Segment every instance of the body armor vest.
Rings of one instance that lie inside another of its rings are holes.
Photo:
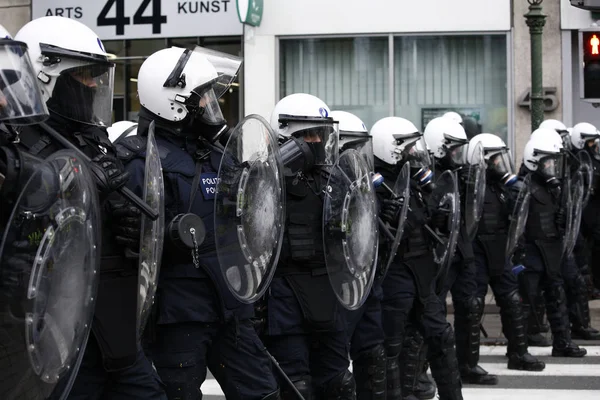
[[[510,215],[508,193],[501,188],[495,183],[486,185],[486,190],[483,211],[478,228],[478,236],[505,234],[508,232]]]
[[[526,240],[531,242],[537,240],[552,240],[561,241],[561,236],[555,222],[555,218],[556,214],[559,210],[560,204],[560,199],[549,191],[548,188],[536,181],[536,179],[531,179],[531,193],[530,208],[525,233]]]

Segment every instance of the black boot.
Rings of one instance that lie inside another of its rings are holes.
[[[402,395],[404,399],[408,398],[412,395],[421,400],[425,400],[432,399],[435,395],[436,391],[434,386],[429,380],[425,373],[426,383],[420,379],[426,359],[426,347],[422,335],[415,329],[410,329],[406,334],[403,347],[400,366],[400,370],[402,386]]]
[[[424,344],[421,349],[419,356],[421,368],[420,369],[421,372],[417,378],[417,382],[414,394],[420,400],[428,400],[434,398],[436,393],[436,388],[434,382],[428,377],[427,372],[429,365],[427,361],[427,350],[428,346]]]
[[[458,362],[456,356],[454,334],[452,329],[449,325],[440,336],[432,338],[429,342],[429,358],[432,374],[437,384],[438,392],[439,400],[462,400],[462,385],[458,368]]]
[[[484,309],[485,298],[472,298],[468,303],[455,303],[455,320],[454,325],[457,333],[456,346],[456,350],[461,378],[464,383],[483,385],[496,385],[498,382],[497,376],[488,374],[483,368],[478,366],[479,359],[480,337],[480,324]]]
[[[383,345],[378,345],[359,354],[353,362],[353,373],[356,384],[356,392],[358,400],[386,400],[386,361],[387,361],[385,349]]]
[[[558,285],[549,288],[545,291],[546,303],[548,317],[553,333],[553,344],[552,357],[583,357],[588,352],[584,349],[580,348],[572,342],[566,303],[566,298],[564,290],[562,286]]]
[[[400,371],[399,358],[403,343],[403,337],[387,340],[385,341],[386,359],[386,371],[387,393],[387,400],[402,400]]]
[[[575,338],[585,340],[600,340],[600,332],[590,326],[590,316],[588,292],[585,286],[586,282],[584,278],[579,273],[573,283],[568,286],[566,291],[569,308],[569,318],[571,323],[572,337]]]
[[[499,298],[498,303],[500,307],[500,312],[503,332],[508,341],[507,352],[509,358],[508,365],[508,369],[534,371],[542,371],[545,367],[545,363],[539,360],[528,353],[527,349],[526,330],[525,319],[522,312],[521,299],[517,290],[514,291],[505,296]]]
[[[543,314],[534,313],[534,309],[529,303],[522,303],[522,312],[527,328],[527,343],[529,347],[550,347],[552,344],[542,332],[546,329],[547,325],[543,323]],[[546,306],[542,303],[541,303],[544,308]]]

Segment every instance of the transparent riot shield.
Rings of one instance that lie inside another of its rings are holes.
[[[571,208],[571,222],[569,227],[568,225],[569,230],[565,232],[565,250],[564,255],[567,256],[571,255],[575,247],[581,224],[581,220],[583,211],[584,189],[584,182],[585,178],[582,170],[579,170],[572,178],[570,187],[572,207]]]
[[[582,181],[584,193],[582,198],[583,203],[582,207],[586,206],[589,200],[593,183],[593,165],[592,160],[590,154],[586,151],[580,151],[577,153],[577,157],[580,164],[579,169],[582,175]]]
[[[395,196],[396,196],[404,200],[398,214],[398,220],[395,227],[391,227],[390,231],[394,235],[394,239],[386,246],[385,259],[380,261],[382,270],[380,275],[385,276],[395,256],[403,235],[407,215],[409,206],[410,188],[410,163],[405,163],[397,177],[393,190]]]
[[[573,237],[574,231],[574,207],[573,194],[574,181],[570,175],[564,182],[562,188],[563,193],[561,196],[561,207],[566,217],[563,240],[563,256],[566,255],[568,247],[576,239]]]
[[[515,250],[519,240],[525,231],[529,210],[530,196],[530,176],[526,176],[520,190],[516,196],[513,203],[513,210],[510,219],[505,254],[508,260],[511,258]]]
[[[159,216],[155,221],[143,214],[141,216],[141,230],[138,280],[139,288],[137,307],[137,326],[138,335],[141,336],[146,324],[155,297],[161,262],[165,231],[164,220],[164,184],[160,157],[154,134],[155,125],[153,120],[149,126],[146,150],[144,186],[143,191],[143,199]]]
[[[363,304],[369,293],[375,275],[378,249],[377,213],[375,192],[369,169],[363,157],[356,150],[350,149],[341,154],[338,162],[332,169],[325,192],[323,214],[323,236],[326,265],[331,285],[338,299],[346,309],[355,310]]]
[[[438,229],[434,232],[430,230],[430,234],[435,244],[434,251],[434,261],[438,264],[442,266],[453,257],[456,248],[460,227],[460,198],[458,188],[458,182],[456,177],[456,173],[448,170],[443,172],[436,181],[436,185],[431,195],[432,204],[431,205],[433,212],[443,212],[448,214],[447,225],[443,230]]]
[[[79,367],[90,331],[96,297],[100,251],[100,214],[94,176],[78,156],[67,150],[60,150],[38,166],[19,196],[4,231],[0,248],[0,336],[3,349],[0,353],[3,377],[0,381],[0,392],[3,399],[66,399]]]
[[[484,157],[483,146],[481,142],[478,142],[473,153],[472,163],[466,166],[466,176],[464,176],[465,190],[465,203],[463,209],[465,224],[468,236],[474,241],[478,225],[482,215],[485,196],[486,184],[486,163]]]
[[[264,294],[272,279],[279,257],[283,238],[285,215],[285,192],[283,170],[276,135],[264,118],[257,115],[251,115],[243,119],[234,130],[225,148],[219,169],[217,189],[215,199],[215,235],[217,254],[223,276],[232,294],[242,303],[253,303]]]

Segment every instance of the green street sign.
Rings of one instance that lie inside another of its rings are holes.
[[[241,23],[257,27],[259,26],[262,20],[263,8],[263,0],[237,0],[237,6],[238,16]]]

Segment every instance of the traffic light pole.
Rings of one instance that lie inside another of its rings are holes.
[[[529,4],[529,12],[524,15],[526,22],[529,27],[531,47],[531,81],[532,85],[531,92],[531,127],[532,131],[536,130],[544,119],[543,77],[543,72],[542,39],[543,29],[546,21],[546,17],[542,12],[541,4],[544,0],[527,0]]]

